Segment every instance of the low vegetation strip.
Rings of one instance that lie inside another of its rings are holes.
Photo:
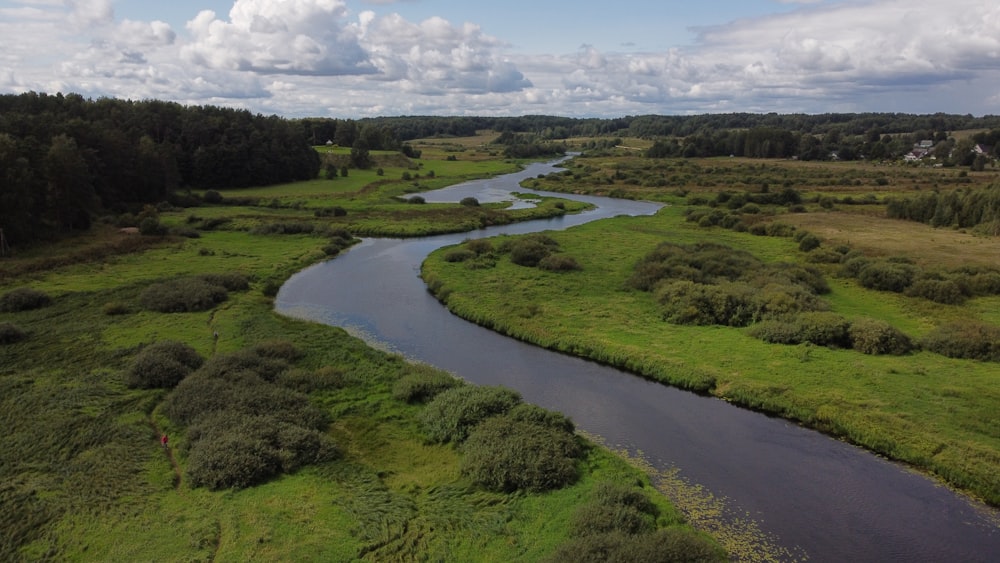
[[[666,210],[651,218],[618,218],[546,235],[580,262],[581,273],[558,274],[517,264],[511,256],[478,254],[474,262],[449,260],[455,248],[440,249],[426,261],[421,272],[430,289],[457,315],[526,341],[607,363],[666,383],[713,394],[738,404],[793,419],[918,467],[995,505],[999,503],[1000,436],[986,424],[1000,402],[996,364],[959,358],[990,358],[996,326],[982,321],[957,321],[957,317],[976,315],[963,305],[914,305],[917,296],[886,301],[880,292],[836,277],[839,266],[794,265],[806,258],[792,237],[762,237],[701,227],[686,221],[682,209]],[[779,293],[761,272],[806,284]],[[682,292],[666,275],[682,276],[690,290]],[[948,312],[937,323],[925,316],[929,308]],[[519,239],[493,239],[492,247],[517,245]],[[695,294],[695,280],[717,282]],[[763,302],[774,305],[753,306],[768,294],[785,296]],[[712,250],[717,267],[697,251]],[[739,283],[746,283],[748,291],[733,292]],[[722,279],[703,279],[715,270]],[[475,241],[478,249],[492,241]]]

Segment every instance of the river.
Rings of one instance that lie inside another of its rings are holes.
[[[706,488],[735,518],[748,518],[784,551],[783,559],[808,558],[812,561],[1000,561],[1000,527],[996,510],[968,500],[928,478],[858,448],[788,422],[732,406],[726,402],[653,383],[615,369],[531,346],[482,328],[452,315],[430,295],[419,276],[420,263],[435,249],[471,238],[561,229],[611,216],[653,214],[658,204],[593,197],[551,194],[595,203],[599,208],[585,213],[458,234],[408,239],[367,239],[335,259],[308,268],[290,278],[276,297],[276,309],[284,314],[342,327],[374,346],[445,369],[473,383],[506,386],[519,391],[527,401],[568,414],[580,429],[601,439],[604,443],[641,456],[656,469],[677,472],[685,481]],[[510,199],[509,191],[531,192],[518,186],[519,181],[556,170],[555,162],[534,164],[517,173],[420,194],[429,202],[456,202],[472,196],[483,202]]]

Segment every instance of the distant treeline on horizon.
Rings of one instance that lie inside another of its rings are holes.
[[[524,157],[560,149],[563,140],[575,137],[603,137],[600,147],[612,146],[617,138],[638,137],[657,141],[646,156],[665,157],[735,156],[816,159],[895,158],[923,139],[948,144],[950,131],[981,130],[974,142],[1000,147],[1000,116],[881,113],[804,115],[739,113],[680,116],[647,115],[612,118],[574,118],[538,115],[514,117],[409,116],[348,119],[265,116],[245,110],[153,100],[89,99],[77,94],[29,93],[0,95],[0,228],[13,244],[41,239],[52,233],[89,228],[91,219],[101,213],[120,213],[178,198],[185,190],[249,187],[316,178],[321,162],[313,146],[331,143],[357,150],[407,150],[405,142],[418,138],[471,136],[482,130],[497,131],[508,153]],[[943,147],[965,159],[967,151]]]

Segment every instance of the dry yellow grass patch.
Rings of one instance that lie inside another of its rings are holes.
[[[784,214],[780,220],[813,233],[830,244],[848,244],[853,248],[875,255],[906,255],[924,267],[939,267],[952,268],[968,264],[973,264],[1000,267],[1000,237],[980,237],[963,231],[931,227],[920,223],[837,211],[826,213]]]

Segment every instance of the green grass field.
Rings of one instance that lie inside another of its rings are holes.
[[[599,483],[612,482],[639,488],[659,507],[660,528],[691,530],[640,469],[602,448],[587,443],[576,484],[548,493],[497,493],[480,489],[458,471],[462,453],[449,445],[430,444],[421,433],[418,416],[424,407],[395,400],[390,389],[398,378],[425,369],[371,348],[339,329],[275,315],[267,289],[305,266],[324,259],[329,232],[339,228],[399,235],[451,231],[488,221],[513,221],[563,211],[550,200],[535,211],[404,204],[393,198],[413,184],[378,182],[403,171],[387,169],[384,177],[354,170],[345,178],[222,193],[224,198],[260,198],[264,205],[212,206],[160,212],[161,223],[197,230],[197,238],[124,236],[108,225],[96,225],[89,234],[30,250],[0,262],[0,295],[25,286],[45,292],[53,301],[48,307],[2,314],[2,321],[18,325],[27,338],[0,346],[0,423],[4,430],[4,447],[0,449],[0,559],[82,561],[357,561],[539,561],[568,541],[574,514]],[[178,340],[207,358],[235,352],[258,343],[276,340],[293,344],[303,355],[292,367],[308,380],[311,374],[336,374],[340,385],[311,392],[309,400],[331,415],[328,433],[342,454],[338,460],[310,465],[247,489],[211,491],[188,482],[190,437],[161,410],[168,391],[128,388],[124,373],[140,347],[162,340]],[[160,313],[142,308],[143,291],[153,283],[183,276],[238,271],[250,280],[250,290],[230,292],[228,300],[201,312]],[[510,170],[513,164],[496,161],[425,161],[424,168],[435,168],[435,183]],[[316,228],[304,234],[251,234],[252,229],[275,222],[308,222]],[[347,209],[345,217],[317,216],[314,209],[337,205]],[[171,456],[158,444],[161,432],[170,434]],[[206,230],[205,219],[229,219]],[[566,211],[581,208],[564,201]]]
[[[548,235],[559,242],[561,252],[578,260],[583,271],[555,273],[514,264],[502,257],[494,268],[474,269],[443,260],[449,249],[438,250],[423,264],[423,276],[455,314],[534,344],[601,361],[680,387],[703,389],[734,403],[799,421],[894,459],[904,461],[994,505],[1000,504],[1000,437],[997,414],[1000,403],[1000,369],[995,363],[952,359],[925,351],[902,356],[870,356],[854,351],[803,344],[792,346],[763,343],[740,328],[674,325],[661,320],[662,310],[650,294],[625,287],[634,265],[661,242],[689,243],[707,240],[750,252],[764,261],[804,262],[804,256],[791,238],[765,237],[716,228],[706,229],[684,220],[684,206],[673,204],[653,217],[608,219]],[[900,295],[863,289],[853,280],[837,278],[833,265],[825,270],[833,292],[825,297],[833,311],[849,319],[868,317],[884,320],[917,339],[938,325],[955,320],[974,319],[997,324],[997,297],[979,297],[958,307]],[[880,248],[877,219],[867,218],[872,234],[863,245],[867,250],[881,248],[893,255],[912,255],[916,261],[934,261],[915,252],[937,240],[939,254],[951,254],[953,263],[986,264],[996,266],[997,241],[912,223],[892,222]],[[812,231],[813,215],[828,224],[827,241],[832,245],[853,237],[850,226],[860,218],[846,214],[840,231],[836,214],[805,213],[788,216]]]

